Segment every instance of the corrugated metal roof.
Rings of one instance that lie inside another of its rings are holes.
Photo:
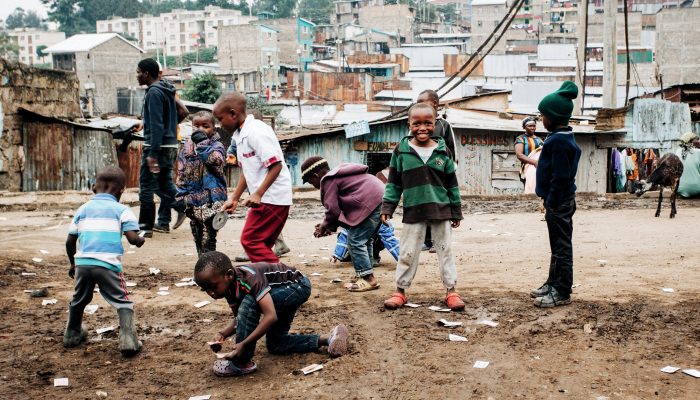
[[[346,110],[348,111],[338,111],[336,105],[302,105],[301,111],[302,117],[302,126],[308,127],[311,126],[338,126],[361,120],[374,121],[390,115],[390,112],[378,112],[356,111]],[[278,116],[278,122],[281,126],[282,120],[287,122],[285,125],[294,126],[299,126],[299,108],[295,106],[286,106],[280,112]],[[345,105],[350,107],[350,104]]]
[[[116,33],[97,33],[95,34],[80,34],[72,36],[65,40],[47,48],[43,51],[46,53],[57,54],[67,53],[86,52],[116,37],[143,53],[145,53],[144,50],[130,42],[120,35]]]
[[[464,110],[450,108],[446,109],[447,115],[446,120],[455,128],[473,129],[493,131],[498,131],[517,132],[522,131],[522,121],[519,119],[502,119],[497,117],[497,114],[493,113]],[[594,126],[588,125],[572,125],[574,133],[594,133]]]
[[[438,70],[443,70],[443,54],[458,54],[459,52],[456,47],[444,46],[431,46],[427,47],[410,47],[390,48],[390,54],[402,54],[409,58],[410,71],[416,68],[425,68],[429,67]]]

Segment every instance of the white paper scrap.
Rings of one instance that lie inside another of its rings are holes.
[[[157,294],[163,296],[164,296],[171,294],[167,291],[158,291]]]
[[[37,274],[33,272],[23,272],[22,271],[21,276],[36,276]]]
[[[194,307],[199,308],[201,308],[211,303],[209,302],[211,301],[204,300],[199,302],[195,304],[194,303]]]
[[[97,304],[91,304],[87,306],[86,306],[84,310],[85,310],[85,313],[90,314],[95,314],[97,311],[99,307],[99,305]]]
[[[49,254],[49,251],[41,249],[40,251],[39,249],[40,253],[45,254]]]
[[[227,353],[216,353],[217,360],[218,359],[223,359],[229,354]]]
[[[189,281],[187,282],[181,282],[175,283],[175,286],[178,287],[192,286],[196,286],[196,283],[193,281]]]
[[[32,261],[37,263],[41,263],[43,261],[42,258],[38,258],[34,257],[36,258],[32,258]]]
[[[490,320],[483,320],[478,322],[481,324],[483,324],[491,327],[495,327],[498,326],[498,323]]]
[[[603,264],[607,264],[608,261],[603,259],[599,259],[595,261],[599,262],[597,263]]]
[[[189,397],[189,400],[209,400],[211,397],[211,395],[199,395],[197,396],[193,396]]]
[[[415,308],[422,307],[419,304],[411,303],[405,303],[404,306],[411,308]]]
[[[147,231],[143,230],[139,232],[138,235],[143,238],[145,237],[146,232]]]
[[[572,287],[572,288],[576,288],[581,286],[581,284],[579,283],[575,283],[577,284],[573,284]]]
[[[316,272],[314,272],[309,275],[313,276],[322,276],[323,274]]]
[[[676,291],[672,288],[662,288],[662,291],[668,293],[672,293]]]
[[[126,282],[126,287],[136,287],[137,285],[137,283],[135,282]]]
[[[695,369],[685,369],[681,371],[686,374],[696,378],[700,378],[700,371],[699,371]]]
[[[149,273],[152,275],[156,275],[160,273],[160,269],[152,267],[149,268]]]
[[[489,364],[489,362],[487,361],[476,361],[474,365],[473,364],[473,368],[477,368],[482,369],[486,368]]]
[[[299,253],[301,254],[298,254],[299,259],[300,258],[304,258],[305,254],[303,253]]]
[[[55,304],[57,303],[57,299],[47,299],[42,301],[42,306],[50,305]]]
[[[465,342],[469,340],[465,337],[458,335],[453,334],[449,334],[448,337],[450,341],[456,341]]]
[[[324,247],[320,247],[320,250],[329,250],[331,249],[327,246],[322,246]]]
[[[435,306],[431,306],[427,309],[437,312],[449,312],[452,311],[448,308],[443,308]]]
[[[68,378],[55,378],[54,381],[54,387],[65,387],[69,386],[69,382]]]
[[[164,287],[159,287],[159,289],[157,290],[162,291],[167,291],[169,290],[169,286],[162,286]]]
[[[187,278],[183,278],[182,277],[181,282],[188,282],[193,280],[193,277],[185,277]]]
[[[186,256],[193,256],[193,253],[185,253]]]
[[[661,372],[662,372],[670,374],[674,373],[679,370],[680,370],[680,368],[671,366],[667,366],[663,368],[662,367]]]
[[[115,327],[113,326],[107,326],[109,327],[100,328],[96,329],[96,333],[101,335],[101,334],[115,330]]]
[[[301,371],[305,374],[303,375],[307,375],[316,371],[323,369],[323,365],[321,364],[312,364],[308,366],[301,369]]]
[[[34,291],[32,290],[23,290],[24,293],[31,293]]]
[[[338,278],[335,278],[331,280],[330,283],[338,283],[342,282],[342,279]]]
[[[319,257],[319,255],[317,254],[311,254],[310,257]]]
[[[444,320],[446,319],[440,319],[438,322],[444,326],[449,328],[452,327],[462,326],[463,323],[461,322],[455,321],[455,322]]]
[[[129,250],[131,251],[127,251],[127,254],[135,254],[135,251]]]

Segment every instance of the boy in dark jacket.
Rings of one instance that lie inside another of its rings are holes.
[[[543,199],[546,212],[545,217],[548,229],[551,255],[548,279],[541,287],[532,291],[531,296],[535,298],[536,307],[552,307],[569,304],[573,280],[572,217],[576,210],[575,195],[576,188],[575,179],[581,151],[575,140],[572,129],[568,124],[573,110],[573,100],[578,96],[578,89],[572,81],[565,81],[559,90],[544,97],[538,106],[544,126],[551,133],[544,142],[536,173],[536,194]]]
[[[396,278],[397,291],[383,303],[387,309],[397,309],[407,303],[405,291],[411,284],[417,270],[420,252],[427,227],[431,227],[443,283],[447,291],[445,302],[451,310],[463,310],[465,305],[455,290],[457,276],[454,257],[451,251],[451,229],[459,227],[462,218],[460,194],[453,161],[443,139],[434,137],[435,111],[430,105],[419,103],[410,108],[409,115],[409,127],[412,136],[403,138],[393,151],[390,163],[390,171],[381,211],[381,221],[386,224],[390,220],[403,194],[403,224],[401,236],[400,257],[397,265]]]
[[[330,171],[327,161],[321,157],[316,156],[306,159],[302,165],[302,182],[308,182],[320,190],[321,201],[326,209],[324,220],[316,228],[314,236],[320,237],[329,235],[341,226],[348,230],[348,240],[352,260],[358,279],[347,288],[351,291],[360,292],[378,289],[379,284],[373,274],[372,259],[373,237],[378,230],[380,209],[384,192],[384,186],[378,178],[367,173],[368,167],[364,165],[349,163],[343,163]]]

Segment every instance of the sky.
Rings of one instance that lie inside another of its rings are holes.
[[[45,6],[41,2],[40,0],[0,0],[0,19],[6,19],[7,16],[13,12],[15,8],[20,7],[26,10],[33,10],[37,12],[41,18],[46,18],[47,14]]]

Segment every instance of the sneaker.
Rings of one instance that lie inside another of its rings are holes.
[[[154,232],[165,233],[170,233],[170,227],[166,225],[162,225],[156,224],[155,226],[154,224],[153,230]]]
[[[338,357],[343,355],[347,353],[348,349],[348,338],[349,334],[348,330],[346,326],[341,324],[335,327],[330,333],[328,341],[328,352],[331,357]]]
[[[172,229],[174,230],[179,228],[186,219],[187,217],[185,213],[183,212],[178,212],[176,222],[173,224]]]
[[[551,288],[549,284],[545,283],[540,287],[536,289],[534,289],[530,292],[530,296],[533,298],[541,297],[544,296],[549,293],[550,289]]]
[[[544,296],[536,298],[534,305],[541,308],[551,308],[556,306],[567,305],[571,303],[570,297],[565,297],[559,294],[557,290],[552,286],[550,292]]]
[[[143,229],[138,232],[139,236],[146,238],[152,238],[153,236],[153,231],[151,230],[147,230]]]
[[[429,251],[431,248],[432,247],[425,244],[423,244],[421,248],[421,251]]]

